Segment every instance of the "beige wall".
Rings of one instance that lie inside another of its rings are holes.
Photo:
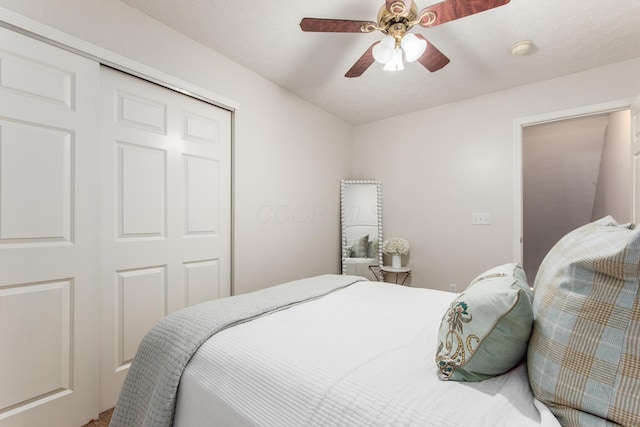
[[[383,182],[383,221],[385,237],[400,236],[408,238],[411,244],[412,285],[448,290],[448,283],[456,283],[461,290],[479,273],[495,265],[514,261],[514,121],[534,116],[632,97],[640,93],[640,58],[573,75],[490,94],[357,127],[354,136],[354,151],[360,156],[354,163],[355,176],[379,179]],[[471,226],[471,212],[491,212],[491,226]]]
[[[630,128],[630,110],[611,113],[609,117],[609,122],[605,138],[600,169],[593,210],[592,219],[596,220],[607,215],[611,215],[620,223],[630,222],[632,217],[631,189],[632,176],[630,155],[631,151]]]
[[[340,264],[339,215],[339,181],[350,174],[352,130],[351,126],[220,55],[187,38],[116,0],[0,0],[0,6],[114,52],[130,58],[239,103],[240,107],[235,117],[235,293],[242,293],[297,278],[330,272],[338,273]]]

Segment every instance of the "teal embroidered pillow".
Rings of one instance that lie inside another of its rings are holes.
[[[532,306],[533,294],[527,283],[524,271],[520,265],[512,263],[490,269],[473,280],[466,290],[454,300],[443,317],[439,331],[436,363],[439,369],[439,377],[444,380],[465,381],[480,381],[503,373],[511,369],[521,361],[526,352],[533,321]]]

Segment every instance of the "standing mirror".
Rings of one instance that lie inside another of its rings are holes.
[[[362,276],[374,281],[378,281],[377,272],[383,261],[382,248],[382,215],[381,182],[368,180],[341,180],[341,219],[342,263],[342,274],[348,274]]]

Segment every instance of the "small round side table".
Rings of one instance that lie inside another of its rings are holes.
[[[397,284],[404,285],[406,281],[411,275],[411,268],[407,266],[402,266],[399,268],[394,268],[388,265],[383,265],[380,269],[381,274],[384,280],[385,273],[395,273],[395,283]],[[400,274],[404,274],[404,277],[401,283],[398,283],[399,278]]]

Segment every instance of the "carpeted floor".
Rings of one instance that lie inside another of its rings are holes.
[[[113,408],[99,414],[99,418],[98,420],[94,420],[88,423],[81,427],[108,427],[113,412]]]

